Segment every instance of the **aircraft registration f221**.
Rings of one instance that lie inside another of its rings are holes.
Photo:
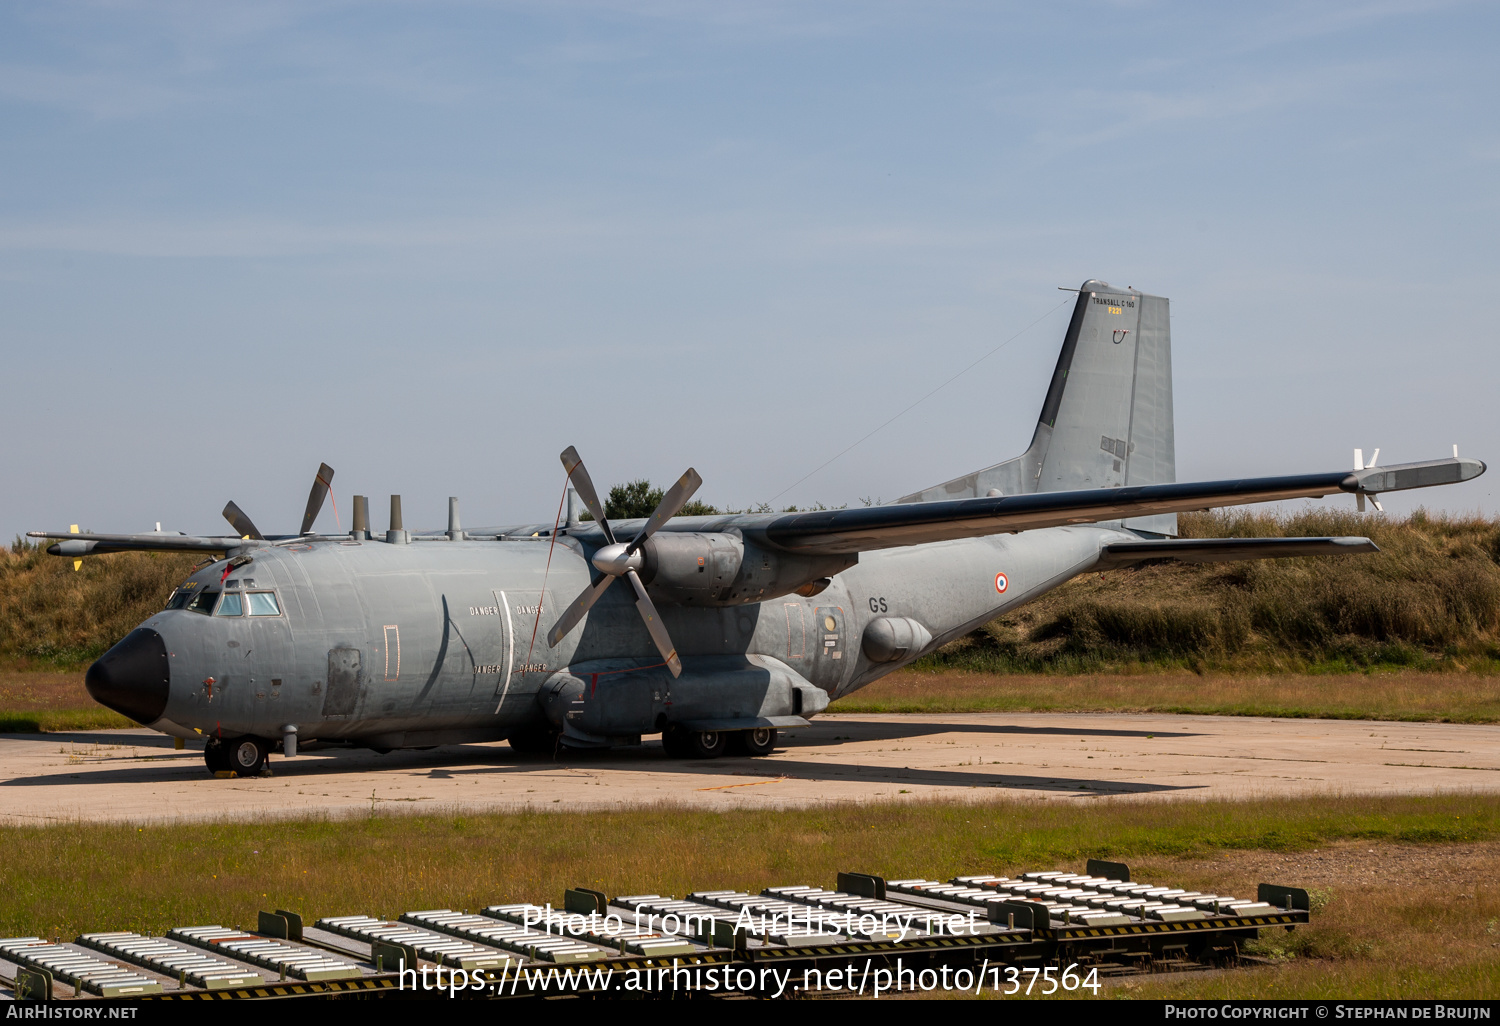
[[[1082,284],[1030,447],[1018,457],[874,507],[791,513],[675,517],[702,481],[691,468],[668,490],[650,519],[610,522],[576,450],[561,454],[570,482],[568,513],[554,523],[464,531],[452,499],[448,531],[422,534],[404,530],[397,496],[385,535],[372,534],[366,500],[356,495],[353,531],[334,537],[311,532],[334,475],[321,466],[298,535],[266,538],[233,502],[224,510],[235,536],[32,534],[58,540],[48,551],[66,558],[129,550],[193,550],[213,557],[175,591],[165,606],[90,666],[85,685],[97,701],[167,735],[204,739],[209,769],[257,774],[275,749],[294,757],[299,741],[395,749],[506,739],[522,752],[632,745],[656,733],[669,757],[771,753],[780,730],[801,727],[829,704],[1084,572],[1158,559],[1210,561],[1376,552],[1367,538],[1178,539],[1175,513],[1232,505],[1349,493],[1361,504],[1381,493],[1466,481],[1487,469],[1479,460],[1454,458],[1293,476],[1176,483],[1168,300],[1091,279]],[[594,518],[582,520],[574,491]]]

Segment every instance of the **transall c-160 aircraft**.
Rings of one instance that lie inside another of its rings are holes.
[[[1082,284],[1031,443],[1022,455],[878,506],[813,512],[674,517],[702,482],[691,468],[667,491],[651,518],[610,523],[575,449],[561,454],[573,490],[558,522],[464,531],[452,499],[447,532],[408,533],[393,496],[390,530],[375,536],[362,496],[347,536],[311,533],[334,472],[320,468],[298,536],[264,537],[232,501],[225,510],[236,535],[32,533],[57,540],[48,552],[67,557],[132,550],[200,551],[213,557],[175,591],[165,607],[111,648],[86,673],[87,690],[102,704],[169,736],[203,739],[209,769],[254,775],[278,747],[289,758],[306,742],[398,749],[505,739],[522,752],[632,745],[654,733],[672,758],[770,753],[781,730],[804,726],[834,698],[848,694],[1082,573],[1154,559],[1213,561],[1373,552],[1368,538],[1178,539],[1175,513],[1237,504],[1352,493],[1360,506],[1381,493],[1465,481],[1485,472],[1481,461],[1458,457],[1296,476],[1176,483],[1168,300],[1090,279]],[[594,518],[582,520],[573,491]]]

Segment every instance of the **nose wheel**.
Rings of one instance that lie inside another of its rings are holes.
[[[247,736],[236,738],[225,738],[211,737],[205,745],[204,755],[207,768],[212,773],[231,771],[242,777],[257,776],[264,770],[270,753],[270,744],[262,739]]]

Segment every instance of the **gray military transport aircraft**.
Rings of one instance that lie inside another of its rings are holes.
[[[211,554],[154,615],[103,655],[87,672],[86,688],[102,704],[169,736],[203,739],[210,770],[257,774],[278,745],[288,758],[309,741],[386,750],[505,739],[523,753],[629,745],[658,732],[669,757],[771,753],[779,730],[800,727],[830,703],[1084,572],[1156,559],[1211,561],[1373,552],[1368,538],[1178,539],[1175,513],[1246,503],[1350,493],[1358,497],[1474,479],[1487,468],[1479,460],[1458,458],[1279,477],[1176,484],[1168,300],[1091,279],[1082,284],[1030,447],[1018,457],[878,506],[837,510],[674,518],[702,481],[691,468],[668,490],[650,519],[610,523],[575,449],[561,454],[571,485],[594,519],[584,521],[572,498],[557,522],[465,532],[452,499],[447,532],[408,533],[394,496],[389,531],[372,534],[365,499],[356,495],[352,532],[334,537],[311,532],[334,473],[321,466],[297,536],[265,537],[232,501],[225,509],[235,536],[32,534],[59,540],[48,551],[69,558],[134,549]]]

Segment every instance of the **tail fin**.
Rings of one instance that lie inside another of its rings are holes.
[[[896,500],[907,502],[1175,482],[1175,460],[1168,300],[1090,279],[1081,288],[1030,447],[1021,456]],[[1124,520],[1124,526],[1157,534],[1176,535],[1175,514]]]

